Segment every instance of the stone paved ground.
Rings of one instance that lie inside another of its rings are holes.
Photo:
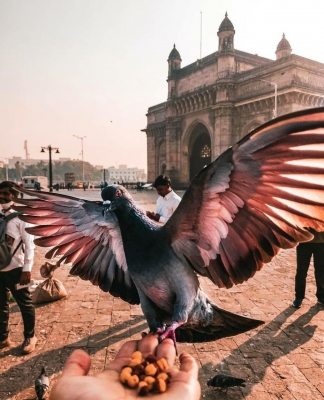
[[[324,398],[324,350],[323,341],[324,325],[323,314],[324,308],[316,304],[313,268],[311,267],[307,283],[307,296],[301,309],[297,310],[290,306],[294,294],[295,250],[283,251],[269,264],[251,280],[230,290],[218,289],[206,279],[201,279],[201,285],[211,298],[225,309],[264,320],[265,324],[257,329],[237,336],[203,344],[179,344],[179,352],[184,350],[192,354],[199,364],[203,399],[247,399],[251,400],[278,399],[315,400]],[[69,266],[64,266],[55,272],[55,277],[63,281],[68,293],[67,298],[59,301],[37,306],[37,332],[38,341],[35,353],[21,357],[18,348],[22,340],[22,322],[16,303],[11,303],[10,329],[14,347],[0,352],[0,399],[35,399],[33,382],[43,365],[47,366],[52,383],[59,376],[67,356],[76,348],[82,348],[90,353],[92,360],[91,374],[101,371],[115,356],[122,343],[131,338],[140,338],[140,333],[147,328],[139,306],[132,306],[101,291],[89,283],[69,275]],[[246,388],[232,388],[226,393],[208,389],[206,385],[207,380],[219,372],[232,374],[247,380]],[[153,209],[156,196],[153,191],[134,195],[137,201],[146,209]],[[33,277],[40,280],[39,269],[44,260],[45,249],[37,248]],[[99,199],[99,191],[75,191],[73,195]]]

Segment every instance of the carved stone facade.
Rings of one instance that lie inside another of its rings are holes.
[[[156,176],[162,173],[169,175],[174,187],[187,187],[194,175],[205,165],[216,158],[225,150],[253,129],[274,117],[298,110],[324,105],[324,64],[293,54],[288,40],[283,36],[276,49],[276,61],[243,52],[234,48],[234,39],[235,31],[233,25],[226,15],[218,30],[218,51],[181,69],[181,56],[174,45],[168,59],[168,97],[167,101],[149,108],[147,115],[147,128],[143,130],[147,135],[148,182],[153,182]]]

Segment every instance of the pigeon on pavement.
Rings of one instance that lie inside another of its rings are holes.
[[[240,386],[241,387],[245,387],[245,380],[240,378],[236,378],[228,375],[221,374],[217,374],[211,379],[207,381],[207,385],[210,386],[217,388],[226,389],[230,387]]]
[[[50,382],[49,381],[49,377],[47,376],[45,367],[42,367],[42,369],[40,375],[36,378],[35,383],[35,390],[37,395],[37,399],[40,400],[45,399],[47,395],[47,390],[48,392]]]
[[[219,288],[228,288],[248,280],[277,254],[281,248],[290,248],[301,242],[310,240],[313,236],[306,228],[324,231],[324,108],[317,108],[286,115],[271,121],[251,132],[197,174],[186,191],[177,209],[163,227],[146,217],[145,212],[137,206],[128,191],[122,185],[111,185],[102,190],[103,202],[93,202],[57,194],[20,190],[35,197],[34,199],[19,199],[21,205],[14,208],[21,213],[20,219],[35,225],[26,230],[39,237],[35,241],[36,246],[51,247],[46,258],[61,256],[59,263],[73,263],[70,273],[92,282],[103,290],[132,304],[140,304],[151,332],[157,332],[162,340],[169,337],[176,341],[206,341],[237,334],[256,327],[262,323],[221,309],[208,298],[199,287],[198,275],[207,277]]]

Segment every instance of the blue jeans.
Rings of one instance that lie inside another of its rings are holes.
[[[34,336],[35,320],[35,311],[30,292],[29,293],[29,288],[24,288],[16,291],[15,285],[20,282],[21,272],[22,274],[22,268],[17,268],[4,272],[0,272],[0,341],[5,340],[9,334],[9,305],[8,290],[10,290],[16,301],[20,309],[22,316],[24,328],[24,338],[30,338]]]

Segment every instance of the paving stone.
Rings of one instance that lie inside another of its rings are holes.
[[[247,282],[229,289],[218,289],[206,278],[199,278],[201,286],[215,303],[228,310],[264,320],[265,324],[254,330],[235,336],[207,343],[178,343],[178,353],[185,351],[193,355],[200,368],[199,377],[202,388],[202,399],[232,400],[270,400],[274,399],[293,400],[324,399],[324,348],[323,344],[324,326],[324,308],[316,304],[314,270],[311,264],[307,279],[306,297],[301,308],[297,310],[291,306],[294,296],[294,281],[296,260],[295,249],[280,252],[274,260]],[[20,312],[15,302],[10,303],[10,336],[14,344],[13,348],[0,350],[0,399],[25,400],[35,398],[33,382],[43,365],[47,366],[52,384],[59,378],[66,359],[75,348],[81,348],[88,352],[92,360],[91,375],[103,370],[116,355],[122,344],[131,338],[139,339],[143,331],[149,331],[140,306],[128,304],[113,297],[87,282],[68,274],[71,266],[67,265],[55,270],[55,277],[63,282],[69,295],[61,300],[36,306],[36,334],[39,340],[34,353],[21,358],[19,348],[23,340],[23,328]],[[209,378],[222,371],[247,379],[246,388],[231,388],[226,392],[208,388],[206,383]],[[151,210],[154,205],[157,196],[154,191],[134,195],[139,203]],[[44,262],[46,250],[37,247],[32,278],[41,279],[39,268]]]

